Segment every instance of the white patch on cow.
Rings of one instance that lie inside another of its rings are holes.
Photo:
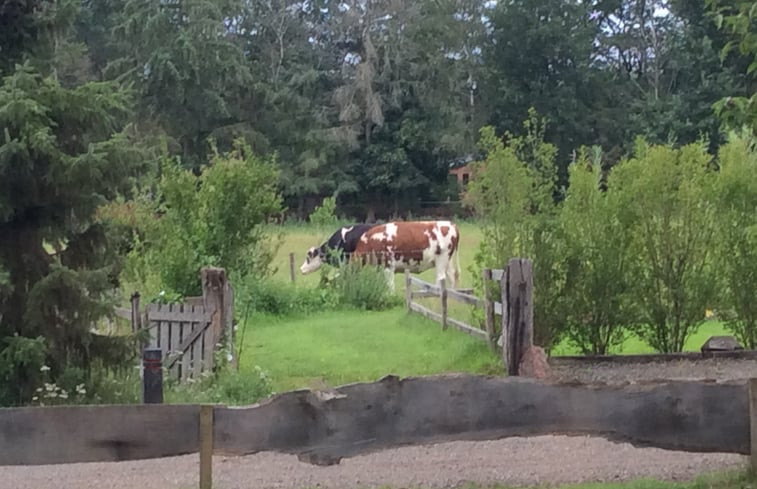
[[[363,236],[361,236],[360,241],[364,243],[368,243],[368,238],[366,234],[363,234]]]
[[[307,252],[305,260],[301,266],[300,270],[302,274],[308,274],[318,270],[323,264],[317,248],[312,246]]]
[[[351,226],[349,227],[343,227],[341,230],[341,234],[342,240],[345,240],[346,238],[346,234],[350,232],[354,227],[355,226]]]
[[[371,239],[379,241],[383,241],[385,238],[386,236],[383,232],[381,233],[372,234]]]
[[[393,223],[387,223],[385,227],[386,239],[388,241],[393,241],[394,237],[396,237],[398,232],[398,228],[397,224]]]

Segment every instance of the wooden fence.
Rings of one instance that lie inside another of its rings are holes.
[[[416,312],[441,323],[443,331],[450,325],[473,336],[487,341],[492,349],[497,349],[497,338],[501,339],[503,360],[505,366],[510,375],[518,375],[520,362],[526,350],[533,345],[533,290],[532,263],[529,259],[513,258],[505,269],[483,269],[482,274],[486,290],[490,289],[491,281],[499,284],[495,289],[496,295],[493,299],[488,293],[484,299],[472,295],[472,289],[448,289],[445,280],[441,280],[439,286],[424,281],[405,273],[405,300],[408,311]],[[483,308],[485,313],[484,330],[448,316],[448,303],[450,299],[479,308]],[[413,301],[414,298],[439,297],[442,313],[436,312],[425,306]],[[500,318],[500,328],[496,327],[496,316]]]
[[[746,382],[666,381],[618,386],[598,385],[553,384],[517,377],[498,377],[458,374],[401,379],[390,375],[377,382],[345,385],[327,394],[317,391],[303,390],[284,393],[257,405],[243,407],[184,405],[126,405],[0,408],[0,465],[31,465],[134,460],[166,457],[200,452],[200,488],[209,489],[212,482],[212,454],[243,455],[267,450],[298,455],[301,460],[317,464],[335,464],[343,458],[399,446],[459,440],[488,440],[516,436],[534,436],[546,434],[585,434],[630,442],[635,445],[693,452],[726,452],[752,455],[752,462],[757,468],[757,454],[753,440],[757,440],[757,378]]]
[[[416,312],[428,318],[441,323],[442,330],[446,330],[449,324],[459,330],[477,338],[488,341],[493,345],[496,339],[489,329],[483,330],[449,316],[448,311],[448,303],[450,299],[466,304],[480,307],[486,302],[471,294],[472,289],[447,289],[445,280],[441,280],[438,286],[424,281],[410,275],[409,271],[405,271],[405,300],[408,311]],[[412,300],[418,298],[427,298],[429,297],[439,298],[441,307],[440,313]],[[501,303],[497,303],[501,309]]]
[[[220,344],[225,342],[229,347],[229,351],[233,352],[234,332],[233,328],[234,310],[233,288],[227,277],[224,269],[216,268],[204,268],[201,272],[203,296],[185,298],[185,302],[168,304],[156,303],[147,304],[144,310],[140,310],[140,296],[136,292],[132,297],[132,309],[116,309],[116,315],[131,321],[133,333],[146,328],[149,332],[149,342],[145,347],[161,349],[162,361],[169,374],[180,381],[195,378],[203,372],[213,370],[214,354]],[[232,364],[238,360],[232,355]]]

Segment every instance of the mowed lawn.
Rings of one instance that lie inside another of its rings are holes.
[[[389,311],[329,311],[300,318],[283,318],[256,316],[249,318],[244,332],[238,332],[238,339],[244,335],[241,367],[247,370],[259,366],[270,375],[278,392],[305,387],[334,386],[352,382],[376,380],[389,373],[401,376],[426,375],[445,372],[502,373],[501,361],[482,341],[458,332],[452,327],[442,333],[439,324],[414,314],[409,315],[403,306]],[[296,287],[317,287],[319,273],[302,276],[298,270],[308,247],[317,245],[329,237],[333,230],[320,230],[307,226],[284,228],[284,241],[277,254],[274,265],[277,269],[272,280],[289,281],[289,252],[295,252],[297,270]],[[462,287],[472,287],[472,275],[468,269],[482,237],[481,232],[473,223],[459,223],[461,234],[461,255]],[[685,351],[697,351],[711,335],[728,334],[721,323],[709,320],[688,340]],[[653,353],[653,349],[632,335],[616,353]],[[450,303],[450,316],[471,322],[470,306]],[[553,355],[573,355],[581,353],[564,341],[553,350]],[[397,295],[404,296],[403,275],[396,276]],[[425,281],[433,281],[433,269],[419,275]]]
[[[441,331],[439,325],[417,315],[408,315],[404,309],[397,308],[389,311],[349,311],[327,312],[289,320],[258,316],[249,319],[245,331],[237,333],[244,336],[240,367],[244,370],[260,366],[271,378],[277,392],[307,387],[334,386],[363,381],[374,381],[390,373],[402,377],[448,372],[503,373],[499,360],[489,351],[486,343],[452,329]]]

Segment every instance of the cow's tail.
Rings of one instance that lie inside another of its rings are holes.
[[[458,240],[458,245],[456,248],[454,255],[454,268],[455,266],[454,275],[454,285],[455,289],[458,289],[460,284],[461,269],[460,264],[460,257],[459,259],[460,251],[460,243]]]

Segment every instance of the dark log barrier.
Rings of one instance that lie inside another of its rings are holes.
[[[406,379],[388,377],[376,383],[351,385],[338,389],[339,396],[326,400],[309,391],[291,392],[253,408],[218,408],[215,417],[215,441],[217,450],[229,454],[243,454],[269,450],[291,453],[313,453],[317,460],[336,461],[341,458],[395,446],[457,440],[483,440],[543,434],[592,434],[641,446],[651,446],[684,451],[749,453],[749,408],[746,384],[683,382],[615,387],[547,384],[525,379],[460,375]]]
[[[463,374],[402,379],[389,376],[375,383],[353,384],[328,392],[298,391],[286,393],[251,407],[212,407],[212,415],[200,420],[200,405],[147,405],[0,409],[0,465],[19,465],[143,459],[200,452],[199,425],[208,434],[212,428],[212,452],[237,456],[266,450],[296,454],[313,463],[337,463],[340,458],[398,446],[458,440],[483,440],[546,434],[586,434],[627,441],[635,445],[696,452],[750,453],[750,413],[747,383],[684,382],[680,381],[618,386],[551,384],[518,377],[488,377]]]
[[[198,436],[199,406],[189,405],[142,404],[143,405],[84,406],[0,409],[0,465],[32,465],[148,459],[193,453],[198,451]]]

